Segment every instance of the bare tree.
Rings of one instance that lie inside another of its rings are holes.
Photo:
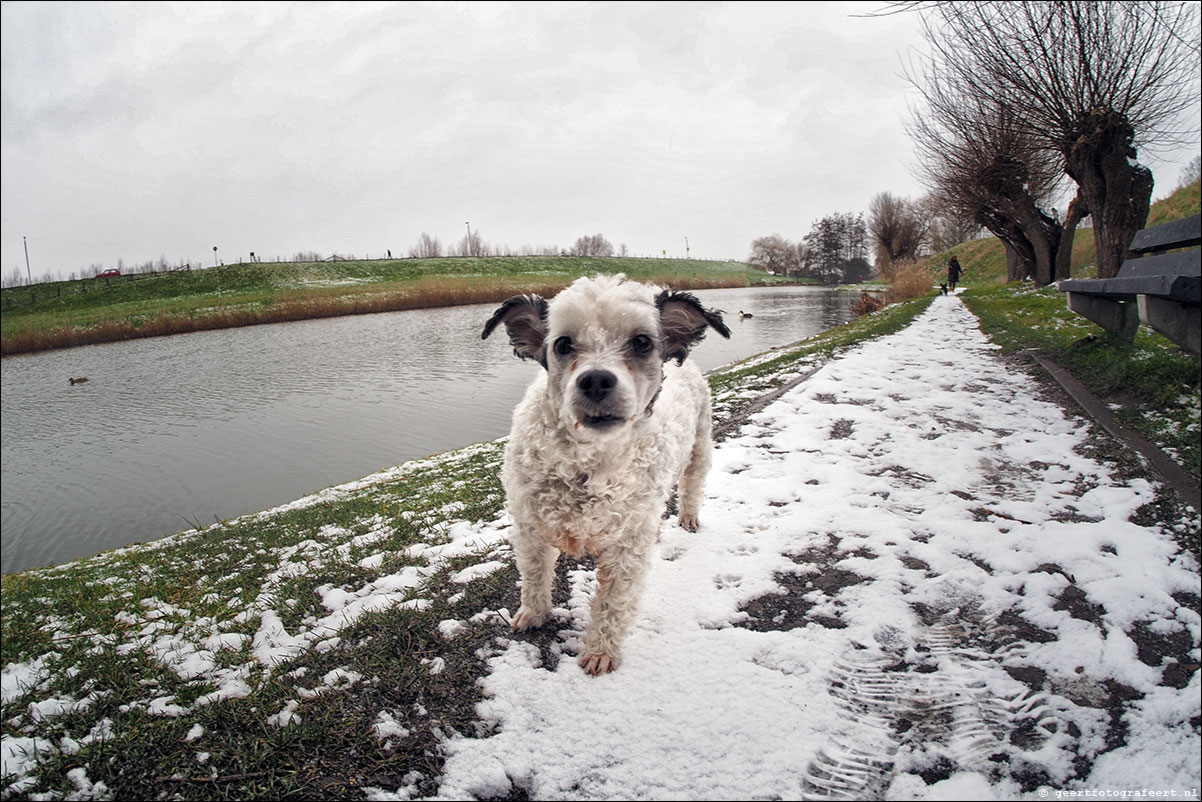
[[[929,221],[928,240],[931,254],[947,250],[964,242],[977,238],[982,232],[982,227],[967,210],[946,203],[937,195],[931,194],[924,197],[921,202],[926,209]]]
[[[483,241],[480,235],[479,231],[472,231],[470,234],[466,235],[460,241],[457,251],[453,255],[472,257],[481,257],[490,255],[490,249]]]
[[[797,272],[800,266],[798,247],[778,234],[758,238],[751,243],[751,254],[746,262],[753,267],[774,274],[787,276]]]
[[[875,196],[870,202],[868,228],[876,253],[876,264],[879,270],[888,271],[894,261],[915,258],[927,232],[927,224],[916,206],[906,199],[894,196],[886,191]]]
[[[1091,2],[1087,0],[1013,2],[939,3],[922,19],[938,73],[995,108],[1005,108],[1032,143],[1061,156],[1064,170],[1079,186],[1079,202],[1091,213],[1100,277],[1116,275],[1134,235],[1145,224],[1153,186],[1152,172],[1135,161],[1138,148],[1180,143],[1185,135],[1183,125],[1196,126],[1194,119],[1183,122],[1198,100],[1199,32],[1197,4],[1169,2]]]
[[[1183,187],[1188,186],[1198,181],[1202,175],[1202,157],[1195,155],[1189,163],[1185,167],[1179,179],[1179,187]]]
[[[442,246],[439,240],[423,231],[418,243],[409,249],[409,254],[410,258],[437,258],[442,257],[443,253]]]
[[[577,239],[572,248],[570,254],[579,257],[611,257],[614,253],[613,245],[600,233],[592,236],[583,236]]]

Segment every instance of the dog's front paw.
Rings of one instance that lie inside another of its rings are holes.
[[[528,629],[540,627],[544,622],[547,616],[547,612],[536,613],[523,606],[519,610],[513,618],[511,622],[511,628],[515,631],[524,631]]]
[[[679,517],[678,522],[681,527],[687,531],[692,532],[696,532],[699,527],[699,520],[697,514],[692,514],[682,513]]]
[[[606,653],[587,653],[581,655],[578,659],[578,663],[585,673],[595,676],[611,672],[617,668],[619,662],[617,657]]]

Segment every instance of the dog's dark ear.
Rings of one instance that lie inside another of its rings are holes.
[[[729,339],[730,331],[723,321],[721,311],[705,309],[693,294],[665,289],[656,299],[656,305],[660,312],[664,338],[664,361],[675,359],[682,364],[691,347],[702,340],[708,327],[712,327],[723,337]]]
[[[544,343],[548,305],[546,300],[536,295],[522,295],[509,298],[499,307],[487,323],[482,334],[482,339],[486,339],[499,323],[504,323],[515,354],[522,359],[534,359],[547,368]]]

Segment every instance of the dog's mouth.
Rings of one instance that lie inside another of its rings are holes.
[[[588,428],[596,430],[604,430],[616,427],[626,422],[626,418],[621,416],[609,415],[599,414],[601,415],[584,415],[578,418],[577,426],[583,425]]]

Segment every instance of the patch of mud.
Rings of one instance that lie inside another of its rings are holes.
[[[846,439],[850,437],[854,429],[854,421],[847,419],[841,419],[834,422],[831,427],[828,438],[833,440],[838,439]]]
[[[757,631],[786,631],[815,623],[827,628],[841,629],[847,626],[837,615],[842,606],[838,597],[842,590],[868,580],[864,577],[836,566],[838,562],[848,556],[855,556],[875,558],[876,554],[860,549],[853,555],[838,549],[838,538],[828,535],[827,543],[789,556],[804,569],[799,572],[778,572],[773,577],[781,588],[779,592],[761,596],[743,604],[739,610],[747,615],[737,626]],[[823,608],[821,612],[812,612],[819,607]]]

